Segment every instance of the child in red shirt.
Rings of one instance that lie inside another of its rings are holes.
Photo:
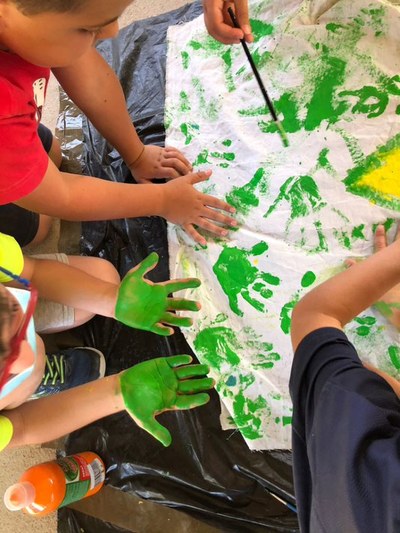
[[[70,220],[98,220],[153,215],[158,215],[183,226],[189,235],[202,244],[207,243],[195,226],[223,236],[228,231],[215,223],[232,226],[236,225],[235,220],[219,211],[235,212],[227,203],[195,190],[194,185],[209,178],[211,171],[188,174],[192,166],[177,149],[143,146],[127,112],[121,86],[113,71],[93,47],[96,40],[115,36],[118,31],[117,19],[131,2],[127,0],[54,0],[4,0],[0,6],[0,205],[12,202],[31,211]],[[120,152],[139,185],[116,183],[60,172],[45,152],[37,133],[37,126],[50,67],[66,92],[110,143]],[[167,184],[155,185],[147,182],[155,177],[168,179]]]

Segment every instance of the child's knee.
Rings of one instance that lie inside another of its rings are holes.
[[[92,275],[102,280],[110,283],[119,284],[121,280],[118,272],[111,262],[107,260],[100,258],[90,258],[94,261],[93,264],[93,269],[91,272]]]

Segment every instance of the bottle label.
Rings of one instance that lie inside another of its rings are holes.
[[[91,463],[87,463],[83,458],[78,455],[74,455],[57,460],[57,464],[61,467],[65,475],[66,489],[65,496],[60,506],[63,507],[81,499],[85,497],[87,492],[103,482],[105,478],[104,466],[100,460],[96,459]]]

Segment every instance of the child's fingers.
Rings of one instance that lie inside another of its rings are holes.
[[[192,288],[197,288],[201,285],[201,281],[197,278],[186,278],[182,279],[178,279],[170,280],[164,283],[167,288],[169,293],[173,293],[178,291],[187,289]]]
[[[193,225],[194,224],[185,224],[182,226],[186,233],[196,242],[202,246],[207,246],[207,242],[205,238],[197,231]]]
[[[210,195],[203,194],[203,196],[202,200],[204,205],[210,207],[217,209],[218,209],[231,213],[235,213],[236,209],[232,206],[226,202],[215,197]]]
[[[383,225],[379,224],[376,229],[374,241],[375,251],[378,252],[383,249],[387,247],[386,233],[385,229]]]
[[[174,298],[167,298],[167,307],[169,311],[176,310],[181,311],[183,310],[195,312],[199,311],[201,307],[200,302],[195,301],[191,300]]]
[[[171,168],[175,170],[178,174],[179,176],[188,174],[191,170],[191,168],[176,157],[169,157],[171,158],[164,157],[161,163],[163,169],[167,168]]]
[[[353,266],[357,263],[357,261],[353,259],[347,259],[346,261],[345,259],[345,264],[346,268],[349,268]]]
[[[159,255],[155,252],[153,252],[147,256],[141,263],[135,267],[129,272],[135,271],[140,277],[144,277],[147,273],[154,269],[158,263],[159,259]]]
[[[167,146],[166,148],[165,146],[163,153],[164,157],[168,159],[171,158],[176,158],[180,160],[183,164],[191,170],[192,170],[192,166],[188,159],[182,154],[182,152],[177,149],[176,148]]]
[[[205,218],[222,224],[226,226],[235,227],[237,226],[237,221],[231,217],[224,214],[217,210],[211,209],[207,207],[204,207],[201,212],[201,218]],[[205,226],[200,226],[203,227]]]
[[[189,180],[192,185],[208,180],[212,173],[211,169],[206,171],[202,171],[194,173],[188,175]]]

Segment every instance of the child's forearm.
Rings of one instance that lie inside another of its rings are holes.
[[[93,276],[75,267],[53,260],[48,260],[25,257],[25,263],[22,276],[30,279],[42,298],[96,314],[108,317],[114,318],[119,285],[107,282]]]
[[[9,445],[11,447],[45,442],[56,439],[82,427],[98,419],[121,411],[125,408],[120,391],[119,375],[113,375],[52,396],[27,402],[15,409],[1,412],[2,414],[11,420],[14,430],[12,439]]]
[[[295,308],[292,318],[292,341],[295,348],[306,334],[320,327],[330,326],[341,328],[362,311],[380,299],[386,292],[400,281],[400,241],[395,241],[393,244],[376,254],[346,270],[317,287],[305,296]]]
[[[40,185],[30,194],[15,203],[33,211],[71,221],[83,221],[102,220],[156,215],[163,216],[166,190],[164,185],[138,185],[110,182],[96,178],[64,173],[60,172],[50,161],[49,166]]]
[[[55,75],[66,92],[91,121],[96,128],[118,151],[128,165],[135,161],[139,156],[143,147],[134,127],[126,107],[125,97],[118,79],[114,72],[94,47],[84,55],[72,66],[53,70]]]

